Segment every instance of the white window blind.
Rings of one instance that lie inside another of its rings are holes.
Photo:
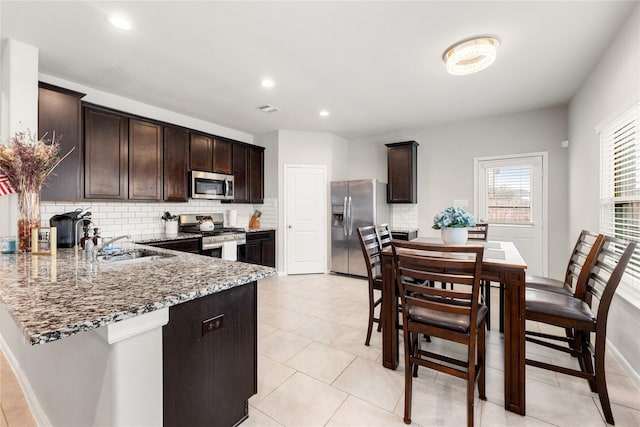
[[[486,169],[487,195],[487,218],[490,223],[515,224],[529,224],[533,222],[531,204],[531,184],[533,173],[532,166],[528,165],[520,165],[522,166],[495,167]]]
[[[600,232],[629,241],[640,242],[640,103],[610,123],[600,131],[600,148],[601,156],[600,179]],[[625,276],[619,288],[619,294],[640,307],[640,253],[637,249],[627,268]]]

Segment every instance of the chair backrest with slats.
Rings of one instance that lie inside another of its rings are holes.
[[[379,243],[381,250],[383,250],[391,245],[392,236],[389,228],[388,224],[383,224],[376,227],[376,231],[378,236]]]
[[[394,240],[392,245],[393,251],[393,260],[398,288],[401,296],[404,321],[411,321],[411,313],[418,312],[421,308],[439,312],[444,316],[453,315],[462,315],[469,316],[469,333],[474,334],[477,327],[476,323],[479,304],[480,281],[484,246],[480,245],[446,245],[417,243]],[[454,288],[431,287],[427,284],[432,282],[454,283]]]
[[[573,289],[577,298],[582,298],[586,289],[590,272],[603,243],[604,236],[590,232],[586,230],[582,230],[579,236],[568,263],[565,278],[565,283]]]
[[[381,274],[381,266],[380,247],[376,230],[376,225],[357,228],[357,232],[361,248],[365,261],[369,280],[371,281]]]
[[[597,320],[599,324],[604,323],[606,326],[606,320],[610,303],[636,247],[636,243],[628,242],[608,236],[604,236],[603,242],[597,255],[589,276],[589,278],[584,295],[582,299],[591,306],[594,302],[594,298],[598,300]]]
[[[477,223],[476,226],[468,228],[468,240],[487,241],[489,224],[485,223]]]

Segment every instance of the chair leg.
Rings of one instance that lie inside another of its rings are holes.
[[[604,333],[598,333],[598,337],[596,338],[595,357],[595,381],[602,409],[608,424],[615,425],[612,412],[606,383],[605,366],[605,354],[606,350],[605,346],[606,338],[604,337]]]
[[[474,427],[474,402],[475,386],[476,364],[476,346],[474,343],[470,343],[468,349],[467,395],[466,397],[467,403],[467,423],[468,427]]]
[[[411,424],[412,389],[412,372],[413,368],[411,362],[412,347],[410,333],[405,330],[404,336],[405,348],[405,393],[404,416],[403,420],[405,424]]]
[[[411,355],[417,355],[417,353],[419,349],[419,333],[415,332],[417,333],[412,334],[412,338],[413,340],[411,344]],[[419,365],[417,363],[413,365],[413,377],[418,377],[418,369]]]
[[[499,317],[499,332],[503,333],[504,331],[504,284],[500,282],[499,295],[499,312],[500,310]]]
[[[491,303],[490,290],[491,286],[491,282],[487,280],[488,281],[483,281],[484,295],[484,302],[488,309],[487,317],[486,318],[486,322],[487,330],[490,330],[490,323]]]
[[[478,358],[479,362],[478,365],[481,370],[478,380],[479,399],[487,401],[486,392],[486,384],[485,380],[486,366],[486,345],[485,338],[486,340],[485,326],[484,321],[479,330],[478,339],[477,347],[478,345]]]
[[[371,337],[374,319],[374,299],[373,290],[370,283],[369,288],[369,314],[368,327],[367,334],[365,342],[365,345],[368,346],[370,345],[370,339]],[[380,324],[379,322],[379,326],[380,328]]]
[[[589,385],[592,392],[596,393],[598,392],[597,385],[594,372],[594,368],[592,362],[592,357],[591,353],[589,349],[589,332],[576,331],[576,340],[578,340],[580,347],[580,352],[578,356],[580,367],[584,366],[583,372],[584,372],[592,376],[588,380]]]

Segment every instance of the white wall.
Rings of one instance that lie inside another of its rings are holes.
[[[327,182],[335,180],[347,179],[350,166],[348,160],[348,144],[347,140],[331,133],[291,131],[284,130],[278,132],[278,154],[277,158],[278,170],[278,194],[284,194],[284,165],[325,165],[327,169]],[[279,215],[276,235],[277,267],[279,271],[284,271],[284,253],[285,225],[283,221],[283,215]],[[281,196],[278,201],[278,212],[284,212],[284,201]],[[327,260],[330,260],[329,251],[331,246],[327,243]],[[327,186],[327,200],[329,200],[329,186]],[[327,242],[329,242],[329,230],[327,226]],[[327,215],[330,208],[327,203]],[[257,140],[264,141],[259,136]],[[327,264],[327,272],[329,267]]]
[[[38,70],[38,49],[15,40],[3,40],[2,46],[1,83],[2,97],[0,110],[1,114],[0,143],[8,143],[11,137],[18,131],[29,130],[37,135],[38,120],[37,113],[38,97],[37,76]],[[0,235],[17,235],[17,195],[0,196]]]
[[[569,225],[570,235],[576,236],[581,229],[599,230],[599,137],[596,131],[596,127],[613,118],[636,103],[640,101],[640,5],[636,7],[599,62],[572,100],[569,107],[569,137],[570,141],[569,158]],[[608,338],[627,364],[627,368],[635,375],[636,382],[640,384],[640,342],[636,334],[640,327],[640,309],[616,295],[611,305],[608,329]]]
[[[473,158],[477,157],[547,151],[549,155],[549,214],[549,274],[554,277],[563,278],[570,249],[567,232],[568,210],[566,201],[568,196],[567,175],[567,150],[561,147],[561,142],[567,138],[567,111],[565,106],[452,123],[421,129],[405,130],[389,134],[350,141],[350,167],[357,171],[365,168],[360,160],[362,151],[370,150],[378,156],[385,143],[413,140],[418,141],[418,202],[416,206],[409,205],[393,206],[392,226],[405,228],[411,225],[409,221],[414,217],[418,222],[412,226],[419,228],[421,236],[438,234],[431,229],[433,216],[442,209],[453,204],[454,199],[469,200],[469,210],[473,212],[474,198]],[[378,158],[378,168],[384,168],[384,178],[386,182],[386,156],[383,164]]]

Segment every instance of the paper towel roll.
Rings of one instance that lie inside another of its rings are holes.
[[[228,213],[228,226],[233,227],[237,226],[237,210],[229,210]]]

